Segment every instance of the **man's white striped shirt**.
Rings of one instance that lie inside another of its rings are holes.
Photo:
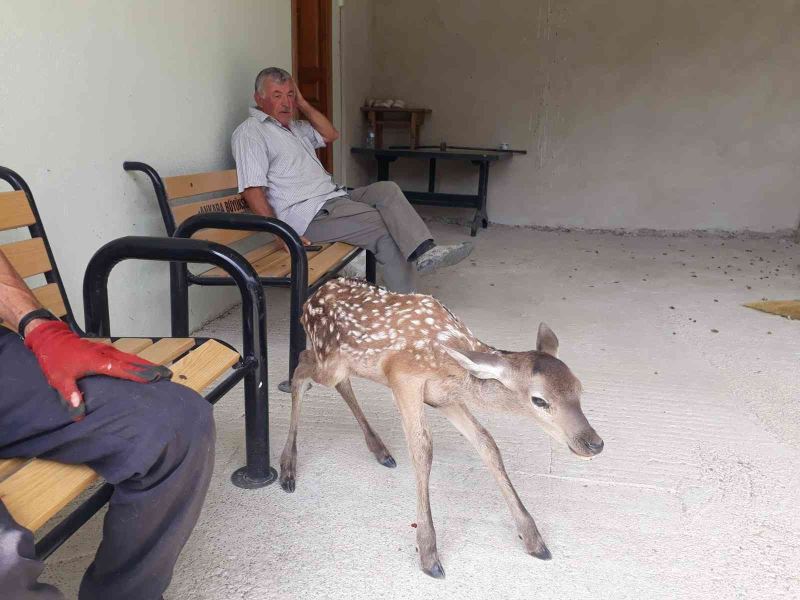
[[[287,129],[275,119],[257,108],[250,107],[250,117],[237,127],[232,136],[231,145],[236,164],[240,192],[249,187],[267,187],[268,199],[278,218],[289,224],[298,234],[302,235],[316,214],[327,200],[331,198],[346,195],[346,191],[333,182],[332,175],[325,170],[315,153],[315,149],[327,145],[324,140],[308,121],[292,121]]]

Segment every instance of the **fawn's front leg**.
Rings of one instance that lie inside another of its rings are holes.
[[[520,536],[528,553],[543,560],[550,560],[551,554],[543,540],[533,519],[521,501],[508,477],[498,448],[494,440],[487,430],[481,425],[464,405],[455,404],[439,407],[451,422],[468,441],[473,445],[492,474],[497,482],[516,524]]]
[[[416,382],[394,383],[391,386],[394,398],[399,410],[410,456],[415,470],[417,490],[417,524],[416,535],[421,567],[426,574],[436,578],[444,578],[445,574],[438,555],[435,530],[433,526],[429,495],[429,479],[432,461],[432,441],[430,431],[424,413],[423,392],[422,384]]]
[[[311,386],[311,381],[317,369],[316,360],[310,350],[305,350],[301,353],[299,362],[293,375],[291,385],[292,403],[289,429],[285,446],[281,456],[280,465],[281,470],[279,480],[282,489],[290,493],[295,491],[295,484],[297,453],[296,440],[302,402],[304,395]]]

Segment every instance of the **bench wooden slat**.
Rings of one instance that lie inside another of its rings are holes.
[[[9,192],[0,192],[0,231],[8,230],[31,225],[36,222],[35,217],[31,209],[24,191],[11,191]]]
[[[49,259],[47,255],[44,243],[41,238],[32,238],[23,241],[10,243],[0,246],[0,250],[6,255],[12,266],[22,278],[26,278],[35,275],[48,272],[52,269]]]
[[[59,289],[57,283],[51,283],[32,289],[34,295],[40,303],[58,317],[64,317],[67,313],[66,306]]]
[[[41,527],[57,512],[77,496],[100,477],[87,465],[68,465],[47,460],[33,460],[0,483],[0,497],[8,510],[19,524],[33,531]]]
[[[171,208],[176,224],[180,224],[188,218],[197,214],[212,212],[235,213],[244,213],[248,212],[248,206],[241,194],[234,194],[206,200],[173,206]]]
[[[171,200],[224,190],[238,188],[237,176],[235,168],[230,170],[218,171],[170,177],[163,179],[169,200]]]
[[[280,255],[284,255],[277,242],[272,242],[252,250],[244,255],[244,258],[253,265],[256,270],[258,270],[257,264],[262,263],[268,257],[272,257],[271,260],[275,260]],[[201,273],[201,276],[208,277],[229,277],[228,273],[219,267],[215,267],[205,272]]]
[[[205,229],[199,231],[191,237],[197,239],[228,245],[243,240],[247,239],[256,235],[251,231],[223,229]]]
[[[247,214],[249,210],[246,203],[240,194],[236,194],[172,207],[172,211],[176,224],[180,224],[190,217],[200,213],[213,212],[222,212],[232,214]],[[206,229],[198,232],[191,237],[223,244],[230,244],[255,235],[253,231],[241,230],[215,229]]]
[[[120,351],[137,354],[146,348],[153,345],[153,340],[145,338],[122,338],[117,340],[113,344],[113,346]]]
[[[2,481],[12,474],[20,469],[28,462],[33,459],[21,458],[14,458],[10,459],[4,459],[0,460],[0,481]]]
[[[172,381],[192,388],[199,391],[205,388],[239,360],[239,354],[215,340],[208,340],[198,348],[175,363],[170,367],[173,373]]]
[[[319,279],[328,273],[331,268],[359,249],[346,243],[337,242],[328,247],[309,260],[308,265],[308,284],[312,285]]]
[[[285,277],[289,275],[291,271],[291,259],[289,254],[285,252],[279,252],[255,262],[253,266],[257,273],[261,277]]]
[[[160,340],[137,353],[142,358],[156,364],[165,365],[192,348],[195,344],[194,338],[166,338]]]

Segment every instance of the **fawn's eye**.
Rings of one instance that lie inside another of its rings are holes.
[[[541,408],[546,408],[550,405],[542,398],[537,396],[532,396],[531,399],[534,405]]]

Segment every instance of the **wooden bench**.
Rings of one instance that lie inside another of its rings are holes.
[[[266,363],[259,358],[266,355],[263,291],[252,268],[242,257],[227,247],[199,240],[129,237],[110,242],[97,252],[88,265],[84,280],[86,334],[76,323],[30,189],[18,173],[0,166],[0,177],[15,190],[0,192],[0,232],[15,231],[16,241],[0,244],[0,249],[22,277],[39,279],[39,285],[31,285],[33,293],[43,305],[70,325],[74,331],[99,343],[106,343],[172,369],[174,381],[204,394],[211,403],[215,402],[241,380],[245,380],[245,399],[247,464],[232,475],[233,483],[246,488],[260,487],[274,481],[276,474],[269,461]],[[210,262],[235,277],[243,295],[243,350],[241,354],[226,343],[207,338],[114,338],[110,336],[106,283],[113,265],[128,258],[177,261]],[[68,465],[41,459],[12,458],[0,461],[0,498],[16,521],[34,532],[41,529],[48,521],[99,480],[98,474],[86,465]],[[103,484],[93,495],[48,532],[36,545],[37,555],[46,558],[105,504],[114,489],[110,484]],[[223,375],[222,381],[213,385]]]
[[[252,215],[238,188],[236,169],[191,174],[162,178],[153,167],[141,162],[124,162],[125,171],[146,173],[152,183],[167,235],[177,237],[192,237],[228,245],[246,240],[259,233],[268,232],[283,239],[289,249],[288,255],[275,240],[264,243],[244,254],[257,273],[262,286],[290,287],[290,331],[289,378],[278,386],[283,392],[290,392],[289,382],[297,364],[299,354],[305,347],[305,335],[299,320],[304,300],[318,287],[338,274],[340,270],[363,251],[359,248],[343,243],[321,244],[319,250],[306,252],[297,234],[283,221]],[[188,336],[188,285],[231,285],[231,279],[218,269],[211,269],[199,274],[193,274],[183,265],[171,269],[172,335],[178,337]],[[374,256],[368,252],[366,278],[374,284],[376,266]]]

